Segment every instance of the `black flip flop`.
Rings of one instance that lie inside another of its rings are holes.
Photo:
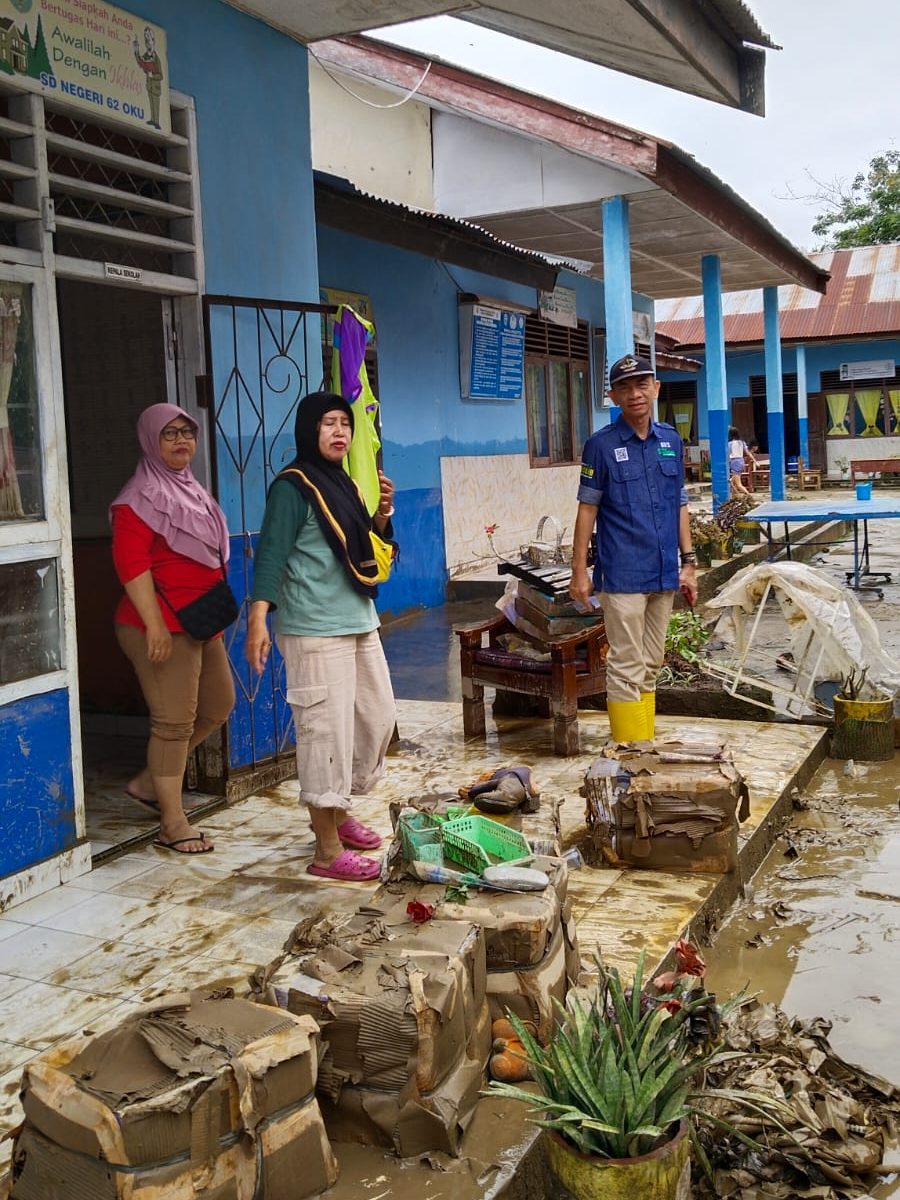
[[[214,851],[214,846],[210,845],[206,845],[201,849],[192,851],[179,849],[179,847],[187,843],[200,841],[205,843],[205,834],[201,833],[193,836],[175,840],[171,842],[165,842],[159,839],[154,841],[153,845],[163,849],[171,850],[176,853],[187,855],[196,855],[208,853]]]
[[[126,796],[141,807],[147,812],[153,814],[157,820],[160,816],[160,809],[158,803],[154,800],[147,800],[137,795],[127,788],[124,788]]]

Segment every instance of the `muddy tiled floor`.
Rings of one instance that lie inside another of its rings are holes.
[[[58,1040],[123,1016],[138,1004],[186,987],[228,984],[242,991],[252,968],[276,956],[297,921],[323,908],[354,910],[373,886],[326,884],[305,874],[313,846],[307,819],[295,802],[295,785],[288,783],[207,817],[201,824],[216,837],[216,852],[201,857],[179,856],[150,846],[132,852],[0,916],[0,1130],[6,1131],[21,1118],[16,1085],[23,1063]],[[399,703],[401,744],[375,794],[357,803],[359,817],[388,834],[388,802],[430,792],[454,791],[485,769],[514,760],[531,763],[546,799],[559,799],[563,842],[574,845],[583,833],[583,802],[577,793],[584,771],[607,737],[608,725],[603,713],[580,713],[582,755],[566,760],[552,756],[548,721],[525,719],[491,723],[486,743],[464,742],[459,704],[410,699]],[[608,961],[629,971],[642,945],[653,959],[662,955],[715,885],[715,878],[585,869],[572,875],[570,887],[584,955],[599,945]],[[784,791],[823,733],[818,728],[706,720],[702,726],[729,741],[751,787],[753,809],[744,837]],[[658,718],[659,733],[682,735],[698,729],[676,719]],[[11,1148],[8,1140],[0,1145],[0,1167]]]

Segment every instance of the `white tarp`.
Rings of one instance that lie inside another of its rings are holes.
[[[770,583],[788,627],[791,651],[797,661],[810,657],[810,640],[815,643],[813,658],[817,663],[817,677],[839,679],[854,672],[858,677],[865,668],[867,682],[878,686],[894,697],[900,690],[900,664],[882,650],[877,627],[851,590],[831,582],[816,568],[797,562],[773,563],[765,562],[738,572],[708,603],[707,607],[725,610],[716,630],[721,636],[733,638],[739,655],[747,648],[747,620],[754,615]]]

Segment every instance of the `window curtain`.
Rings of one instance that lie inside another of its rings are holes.
[[[24,518],[24,513],[15,465],[12,436],[9,419],[9,396],[15,362],[15,356],[19,323],[22,315],[21,299],[16,296],[0,295],[0,520],[11,520]]]
[[[845,423],[849,407],[849,392],[839,394],[829,394],[825,397],[832,426],[827,431],[827,437],[835,437],[850,436]]]
[[[882,432],[878,427],[877,422],[881,406],[882,395],[881,388],[875,389],[857,389],[855,393],[856,403],[865,422],[865,427],[860,435],[864,437],[881,436]]]
[[[690,403],[671,402],[671,409],[673,416],[673,422],[683,442],[690,442],[692,430],[694,405]]]
[[[894,427],[893,432],[897,432],[900,427],[900,389],[889,389],[889,396],[891,407],[893,414]]]

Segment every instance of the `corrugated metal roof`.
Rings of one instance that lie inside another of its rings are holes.
[[[314,170],[314,179],[317,186],[357,197],[377,208],[403,215],[437,231],[443,230],[467,234],[474,244],[481,244],[532,264],[554,268],[564,267],[578,272],[578,265],[558,256],[549,257],[506,241],[479,225],[465,219],[405,205],[363,190],[345,178]]]
[[[832,275],[824,295],[793,285],[778,288],[782,339],[788,341],[809,341],[867,336],[900,334],[900,243],[814,253],[809,258]],[[660,300],[656,306],[657,327],[666,334],[676,338],[680,347],[702,346],[705,340],[702,296],[694,296],[673,300]],[[758,343],[763,341],[763,293],[757,289],[722,296],[726,343]]]

